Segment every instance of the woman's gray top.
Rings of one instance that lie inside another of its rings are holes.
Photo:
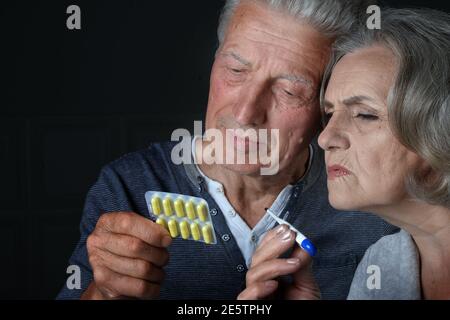
[[[416,246],[411,236],[406,231],[402,230],[399,232],[391,235],[385,236],[370,247],[366,252],[357,269],[353,279],[348,297],[348,300],[416,300],[421,298],[420,257]]]

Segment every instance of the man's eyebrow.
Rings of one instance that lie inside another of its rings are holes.
[[[367,96],[361,95],[357,96],[353,96],[344,100],[343,103],[344,105],[349,106],[358,104],[362,103],[366,101],[372,102],[375,101],[371,98]]]
[[[310,86],[312,85],[312,81],[309,80],[302,76],[290,74],[291,75],[287,74],[286,75],[282,75],[278,78],[280,79],[289,80],[287,81],[293,82],[297,82]]]
[[[250,67],[252,65],[251,62],[250,62],[243,58],[241,56],[234,52],[227,52],[222,54],[224,56],[228,56],[233,58],[244,65],[248,67]]]

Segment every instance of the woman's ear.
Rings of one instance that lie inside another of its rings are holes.
[[[433,169],[431,165],[426,161],[422,159],[421,158],[420,163],[418,169],[417,169],[415,174],[415,178],[422,183],[423,186],[427,186],[435,184],[438,179],[439,179],[439,175],[437,171]]]

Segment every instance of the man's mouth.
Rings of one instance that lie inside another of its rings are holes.
[[[248,129],[254,131],[254,134],[250,135],[243,135],[236,131],[238,130],[243,132],[247,132],[248,128],[247,130],[241,129],[226,129],[229,135],[229,138],[232,138],[233,143],[237,150],[242,151],[248,152],[249,151],[257,151],[260,146],[260,144],[258,140],[258,130],[254,129]]]

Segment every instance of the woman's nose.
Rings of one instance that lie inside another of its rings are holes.
[[[320,135],[318,139],[319,146],[326,151],[347,150],[350,146],[350,142],[348,137],[348,133],[344,129],[345,123],[343,123],[343,119],[339,119],[334,116],[332,117]]]

